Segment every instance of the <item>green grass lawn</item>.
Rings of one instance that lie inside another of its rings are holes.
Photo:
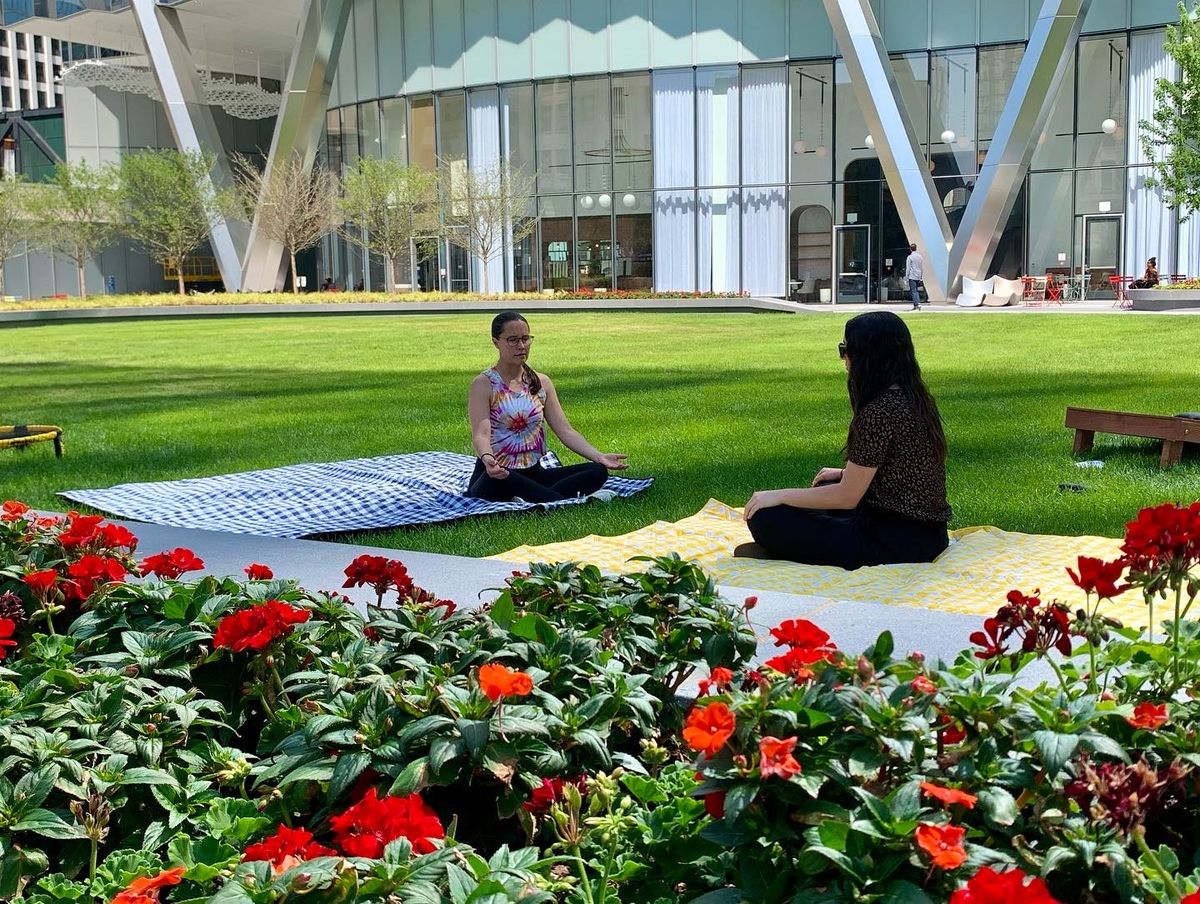
[[[486,315],[458,316],[255,318],[0,327],[0,422],[58,423],[66,429],[67,458],[55,460],[47,444],[21,452],[0,451],[0,496],[61,510],[56,490],[197,476],[298,463],[434,449],[469,451],[465,393],[472,377],[493,361]],[[633,475],[655,475],[657,484],[639,499],[584,506],[550,514],[486,517],[448,525],[339,537],[345,541],[481,556],[527,542],[542,543],[597,533],[613,534],[691,514],[712,496],[738,506],[757,488],[806,484],[819,466],[838,464],[848,418],[844,373],[836,351],[845,318],[829,314],[535,314],[533,363],[554,378],[570,418],[600,449],[629,453]],[[949,477],[956,526],[990,524],[1021,531],[1117,535],[1138,507],[1160,501],[1200,499],[1200,455],[1167,473],[1158,470],[1158,444],[1100,436],[1095,456],[1108,462],[1104,470],[1077,470],[1063,418],[1067,404],[1166,413],[1200,409],[1195,350],[1200,339],[1200,318],[1129,315],[950,316],[923,314],[909,318],[929,385],[942,406],[951,450]],[[1058,492],[1061,482],[1087,484],[1084,494]]]

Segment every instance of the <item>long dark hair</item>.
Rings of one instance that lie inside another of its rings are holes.
[[[520,321],[528,326],[528,322],[524,316],[515,311],[509,310],[496,315],[491,324],[491,335],[493,339],[499,339],[506,325],[515,321]],[[531,394],[536,396],[541,392],[542,386],[539,375],[527,363],[523,363],[523,378]]]
[[[933,445],[938,462],[943,464],[947,455],[947,446],[941,416],[934,400],[923,381],[908,327],[900,317],[889,311],[877,311],[858,315],[847,322],[845,329],[846,354],[850,361],[848,386],[851,408],[855,415],[866,405],[893,386],[898,387],[905,397],[915,418],[925,429]],[[852,444],[856,429],[856,418],[851,420],[848,447]]]

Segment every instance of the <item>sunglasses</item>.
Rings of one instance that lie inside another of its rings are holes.
[[[847,346],[845,342],[838,342],[838,352],[840,358],[845,359],[847,354]]]

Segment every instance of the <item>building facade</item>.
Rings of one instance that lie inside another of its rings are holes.
[[[902,192],[886,177],[894,134],[872,135],[861,82],[829,16],[866,0],[345,0],[346,14],[321,26],[335,35],[327,109],[304,112],[305,121],[325,117],[316,155],[321,164],[343,172],[362,156],[387,156],[425,167],[483,167],[502,159],[537,176],[537,198],[526,214],[539,222],[532,236],[487,265],[487,285],[511,290],[580,289],[737,292],[810,301],[895,300],[912,230]],[[1176,0],[1091,0],[1070,45],[1041,129],[985,272],[1005,274],[1087,275],[1097,290],[1110,274],[1137,273],[1152,254],[1165,274],[1200,272],[1200,231],[1185,223],[1145,183],[1148,169],[1137,124],[1152,114],[1154,81],[1175,71],[1163,48],[1164,26],[1178,19]],[[869,6],[938,209],[952,234],[970,207],[1030,43],[1055,0],[870,0]],[[238,60],[284,83],[289,67],[268,52],[236,49],[248,44],[302,47],[311,0],[263,0],[254,15],[230,0],[186,0],[170,4],[182,23],[206,13],[203,54],[224,54],[226,69],[238,72]],[[399,281],[420,289],[467,290],[484,286],[483,264],[446,243],[415,258]],[[132,18],[126,0],[85,0],[105,10],[15,24],[71,40],[100,21],[112,36],[110,46],[137,55],[138,31],[111,24]],[[328,238],[318,253],[318,273],[343,288],[382,288],[382,266],[342,239]],[[282,125],[275,134],[276,147],[296,129]],[[215,32],[221,15],[229,34]]]

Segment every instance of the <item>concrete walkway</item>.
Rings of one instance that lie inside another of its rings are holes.
[[[344,569],[354,557],[366,553],[398,559],[406,565],[416,584],[469,608],[495,598],[496,591],[515,567],[511,563],[410,551],[304,540],[290,540],[126,522],[121,522],[139,537],[138,557],[184,546],[204,559],[208,573],[244,577],[242,569],[252,562],[267,564],[278,577],[294,578],[311,591],[334,590],[345,593],[362,607],[375,597],[365,589],[341,590]],[[840,648],[855,654],[872,644],[883,629],[893,632],[898,656],[917,649],[933,660],[940,657],[949,661],[961,650],[969,646],[968,634],[980,629],[982,618],[908,607],[831,600],[817,597],[724,586],[720,592],[734,602],[755,594],[759,599],[752,618],[760,637],[759,656],[765,659],[778,653],[767,631],[787,618],[807,617],[828,631]]]

